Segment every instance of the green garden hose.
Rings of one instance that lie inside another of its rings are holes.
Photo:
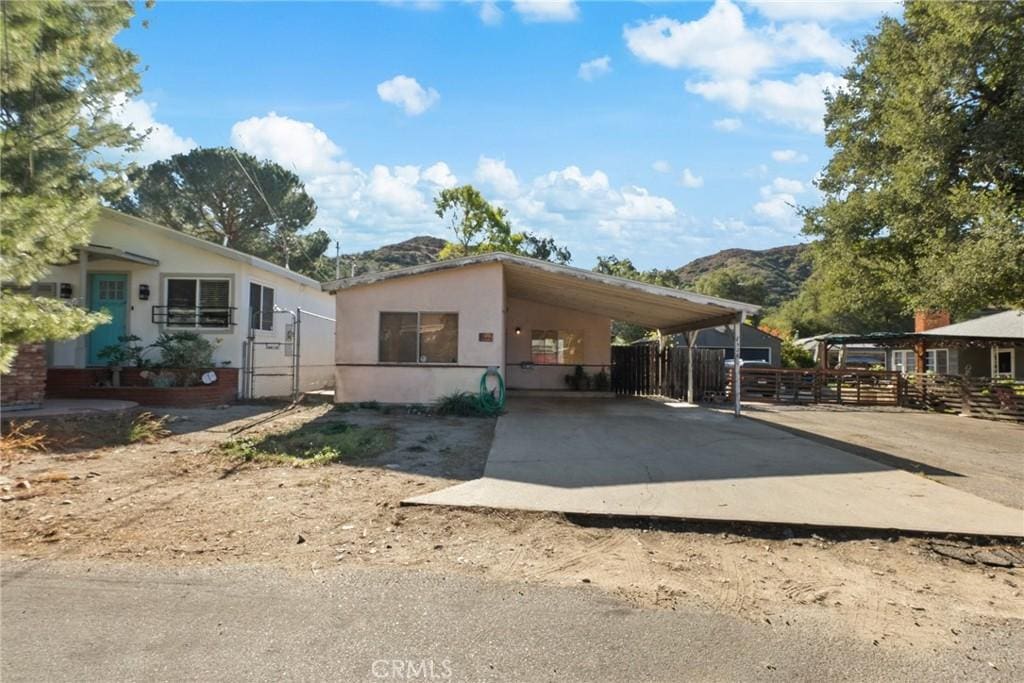
[[[481,377],[479,387],[479,396],[480,404],[489,412],[498,413],[503,409],[505,402],[505,383],[497,367],[489,367]],[[488,376],[493,374],[497,379],[497,394],[488,388],[487,383]]]

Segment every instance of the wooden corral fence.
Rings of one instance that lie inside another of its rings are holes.
[[[1024,421],[1024,381],[1018,380],[967,377],[951,375],[927,375],[923,377],[912,377],[907,380],[907,402],[911,406],[940,411],[959,413],[967,416],[1010,421]]]
[[[685,398],[687,390],[687,364],[688,356],[686,347],[668,347],[659,352],[657,346],[652,344],[639,344],[628,346],[612,346],[611,386],[616,395],[629,396],[648,396],[657,395],[673,398]],[[719,349],[694,349],[694,380],[695,396],[699,401],[725,396],[724,350]]]
[[[743,367],[741,371],[741,401],[802,404],[811,403],[830,403],[850,405],[905,405],[907,382],[899,372],[844,369],[796,369]],[[732,377],[730,373],[727,384],[727,394],[732,397]]]

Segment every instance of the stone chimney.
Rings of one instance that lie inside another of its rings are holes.
[[[919,333],[936,328],[946,326],[951,323],[951,317],[949,311],[944,309],[932,310],[927,310],[921,309],[914,312],[914,332]]]

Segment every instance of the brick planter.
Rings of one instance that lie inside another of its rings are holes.
[[[128,368],[121,370],[121,387],[99,386],[110,381],[111,371],[106,368],[50,368],[47,373],[47,398],[103,399],[132,401],[148,406],[193,407],[210,407],[228,403],[236,399],[238,384],[238,368],[213,368],[219,379],[212,384],[187,387],[153,387],[141,376],[138,368]]]
[[[45,346],[41,344],[26,344],[19,347],[17,354],[13,361],[9,372],[0,377],[0,404],[6,410],[30,409],[40,406],[44,398],[47,376]]]

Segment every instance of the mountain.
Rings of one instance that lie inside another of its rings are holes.
[[[352,254],[343,254],[341,258],[342,277],[391,270],[436,261],[439,253],[446,243],[443,239],[422,235],[399,243],[383,246],[373,250]]]
[[[761,250],[740,249],[736,248],[723,250],[716,253],[693,260],[675,271],[685,287],[690,287],[699,278],[712,272],[728,268],[758,276],[763,279],[769,293],[768,305],[773,305],[793,297],[811,272],[808,244],[796,244]]]

